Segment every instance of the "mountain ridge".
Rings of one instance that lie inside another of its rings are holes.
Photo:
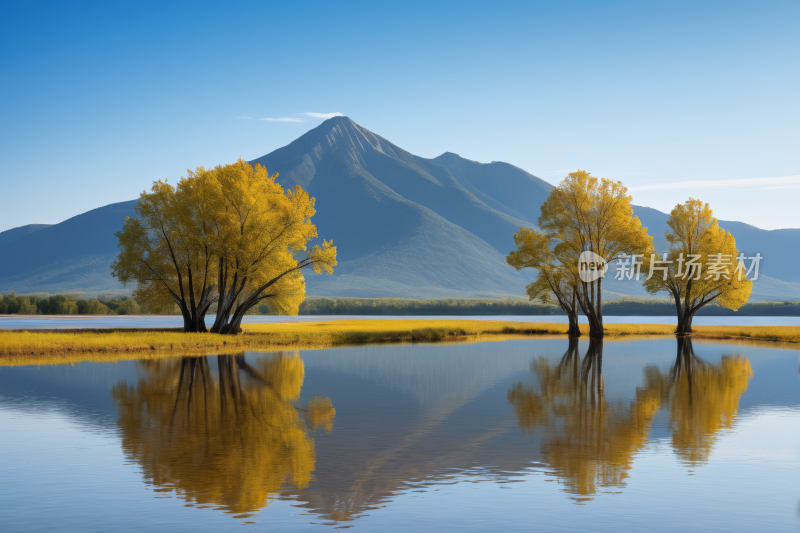
[[[264,164],[269,172],[279,172],[278,181],[286,188],[301,186],[317,199],[315,220],[321,238],[332,239],[339,249],[339,264],[333,276],[306,276],[308,296],[439,298],[496,297],[522,295],[534,273],[516,271],[505,263],[505,256],[513,247],[513,233],[522,226],[536,227],[540,207],[553,185],[513,165],[504,162],[478,163],[448,151],[431,160],[414,155],[345,117],[334,117],[286,145],[250,162]],[[123,290],[107,268],[118,252],[115,234],[126,216],[132,216],[136,200],[107,205],[0,245],[0,256],[21,259],[0,263],[0,291],[35,292],[85,291],[89,293]],[[791,266],[796,262],[800,241],[800,230],[762,230],[740,222],[720,221],[720,226],[732,232],[743,252],[762,252],[766,275],[754,291],[754,299],[799,299],[800,286]],[[668,215],[651,208],[634,206],[634,210],[660,246]],[[641,284],[610,281],[605,286],[610,296],[646,296]]]
[[[16,227],[0,232],[0,245],[9,243],[24,237],[36,231],[52,226],[51,224],[29,224],[22,226]]]

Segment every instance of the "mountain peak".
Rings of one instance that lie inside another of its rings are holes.
[[[471,160],[463,157],[458,154],[453,152],[448,151],[432,159],[432,160],[436,162],[445,161],[443,160],[452,161],[462,161],[481,165],[485,164],[477,161]]]
[[[338,115],[324,120],[318,127],[328,125],[326,126],[341,125],[343,124],[350,125],[361,127],[346,115]]]
[[[316,171],[313,167],[329,157],[336,157],[343,155],[347,163],[357,167],[363,165],[365,157],[374,152],[385,154],[394,157],[400,157],[405,152],[383,138],[356,123],[347,116],[342,115],[329,118],[288,145],[252,161],[251,164],[259,163],[269,168],[274,168],[279,160],[284,163],[290,160],[302,177],[298,174],[296,184],[306,187]],[[282,175],[289,177],[295,175],[286,169]]]

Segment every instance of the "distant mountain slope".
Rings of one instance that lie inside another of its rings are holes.
[[[513,242],[513,231],[532,221],[509,213],[510,209],[494,202],[497,207],[490,206],[469,190],[444,167],[431,160],[418,158],[356,124],[345,116],[328,120],[285,147],[252,161],[266,166],[269,172],[280,172],[279,181],[286,187],[302,186],[318,199],[317,225],[343,244],[341,252],[345,261],[373,251],[396,238],[410,235],[416,225],[406,223],[402,210],[386,212],[388,198],[410,202],[416,206],[427,208],[489,243],[505,255]],[[391,232],[389,238],[362,234],[363,227],[350,225],[355,218],[370,224],[381,222],[383,230]]]
[[[505,264],[504,257],[513,245],[513,232],[523,225],[533,225],[500,202],[487,197],[488,203],[466,187],[446,168],[430,160],[418,158],[356,124],[345,116],[328,120],[287,146],[253,161],[265,165],[270,172],[280,172],[279,180],[285,187],[304,186],[317,198],[316,223],[323,238],[331,238],[339,248],[340,264],[333,278],[309,278],[309,293],[330,295],[390,296],[422,297],[520,294],[529,275],[518,273]]]
[[[31,224],[14,228],[1,232],[0,233],[0,246],[20,239],[34,232],[52,226],[48,224]]]
[[[417,157],[344,117],[331,118],[286,146],[251,162],[264,164],[270,172],[279,172],[283,187],[302,186],[318,199],[315,219],[321,238],[332,239],[339,249],[339,264],[333,276],[307,276],[309,296],[438,298],[445,297],[493,297],[524,294],[524,288],[535,273],[517,272],[505,264],[505,256],[513,247],[513,233],[521,226],[535,227],[539,211],[552,185],[506,162],[478,163],[449,152],[433,159]],[[136,200],[106,206],[0,244],[0,291],[45,292],[81,291],[92,293],[122,289],[110,275],[109,266],[118,252],[115,234],[126,216],[132,216]],[[800,299],[800,284],[792,266],[800,257],[800,230],[762,230],[742,223],[725,221],[720,225],[733,233],[741,250],[750,253],[758,251],[765,257],[752,300]],[[663,250],[667,214],[645,207],[633,207],[656,240],[657,247]],[[607,297],[648,296],[639,283],[615,281],[612,272],[605,284]]]
[[[110,276],[109,265],[117,255],[117,239],[114,233],[120,229],[126,216],[133,216],[137,200],[108,205],[77,216],[60,223],[37,231],[15,241],[0,245],[0,257],[14,259],[0,261],[0,292],[12,290],[19,292],[51,292],[78,291],[94,292],[121,289],[120,284]]]
[[[764,259],[760,263],[759,272],[776,280],[795,282],[799,281],[797,265],[800,260],[800,229],[788,229],[764,230],[742,222],[719,220],[719,226],[734,235],[738,250],[748,256],[754,256],[758,251]],[[667,249],[664,234],[667,229],[668,214],[646,207],[634,206],[635,214],[640,217],[643,225],[648,227],[658,250]],[[795,298],[800,295],[795,293]]]
[[[505,211],[509,214],[535,224],[540,214],[540,206],[546,199],[553,186],[521,169],[507,163],[497,162],[485,164],[469,160],[448,152],[430,161],[446,168],[458,181],[479,198],[496,209]]]

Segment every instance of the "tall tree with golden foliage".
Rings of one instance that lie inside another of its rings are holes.
[[[253,166],[241,160],[209,170],[199,167],[180,180],[176,187],[160,181],[155,182],[150,193],[143,192],[136,208],[136,217],[127,219],[118,233],[120,252],[111,272],[124,283],[134,281],[138,284],[133,296],[149,312],[165,312],[176,304],[184,316],[184,331],[206,331],[204,317],[213,303],[217,303],[216,317],[211,331],[217,333],[239,333],[243,316],[252,308],[266,301],[276,314],[296,314],[305,296],[305,285],[301,270],[310,266],[316,273],[332,273],[336,262],[336,249],[329,240],[309,248],[309,241],[317,237],[316,226],[311,223],[315,201],[300,187],[286,192],[276,181],[277,173],[270,176],[262,165]]]
[[[155,181],[150,192],[143,192],[135,208],[136,216],[126,218],[122,230],[116,233],[119,240],[120,253],[111,266],[113,275],[124,284],[134,280],[137,284],[133,297],[147,313],[170,313],[176,304],[184,318],[184,331],[206,332],[204,317],[210,306],[216,301],[214,248],[215,242],[209,207],[205,199],[209,183],[200,176],[190,171],[187,178],[182,178],[175,187],[163,181]],[[204,169],[198,169],[198,174],[204,174]]]
[[[545,304],[553,303],[553,297],[568,317],[569,323],[568,336],[575,339],[580,336],[578,321],[578,305],[577,300],[578,278],[574,271],[578,260],[578,254],[571,258],[567,252],[558,256],[553,252],[554,239],[547,235],[523,226],[514,236],[516,248],[506,258],[507,263],[518,270],[525,268],[537,269],[537,277],[535,281],[526,286],[526,291],[530,300],[538,299]]]
[[[214,177],[218,188],[214,198],[215,230],[219,240],[216,252],[218,258],[217,281],[219,300],[213,332],[224,333],[239,333],[242,318],[248,310],[267,300],[274,313],[295,315],[305,296],[305,285],[301,270],[309,266],[317,273],[331,274],[336,263],[336,249],[329,240],[308,249],[308,242],[317,237],[316,226],[310,222],[315,212],[315,199],[300,187],[286,191],[276,182],[277,172],[270,176],[262,165],[251,166],[242,159],[233,164],[215,168]],[[297,258],[301,252],[305,252],[305,257]]]
[[[693,318],[697,311],[706,305],[713,304],[729,309],[736,310],[748,301],[752,288],[752,281],[747,278],[747,270],[741,259],[733,236],[719,226],[708,203],[691,198],[682,204],[678,204],[671,212],[667,222],[669,229],[664,233],[669,247],[666,260],[656,255],[653,260],[660,261],[658,269],[654,268],[656,263],[651,266],[651,271],[644,283],[646,290],[654,294],[666,290],[675,301],[678,321],[676,335],[691,335]]]
[[[538,220],[539,227],[550,243],[555,243],[552,249],[555,258],[562,265],[574,264],[565,268],[565,272],[572,272],[575,279],[577,301],[590,326],[590,337],[603,338],[602,288],[602,277],[595,281],[586,282],[578,278],[578,258],[583,251],[590,251],[601,256],[607,264],[626,255],[647,254],[653,249],[653,241],[631,208],[631,197],[621,182],[595,177],[584,171],[577,171],[569,174],[559,185],[553,188],[541,208],[541,214]]]

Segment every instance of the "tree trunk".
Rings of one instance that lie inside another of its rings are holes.
[[[679,312],[677,329],[676,330],[676,335],[681,336],[692,336],[692,320],[694,315],[694,311],[688,310],[682,310],[682,312]]]
[[[601,299],[601,284],[602,278],[600,278],[596,287],[594,282],[588,283],[584,283],[584,294],[589,307],[583,311],[588,320],[590,329],[589,334],[590,338],[602,339],[604,335]]]
[[[602,298],[602,277],[597,280],[596,295],[593,293],[594,309],[593,324],[594,322],[593,332],[590,330],[590,336],[597,339],[602,339],[604,335],[601,296]]]
[[[593,316],[587,317],[589,321],[590,325],[590,338],[597,339],[602,339],[604,336],[604,332],[603,328],[602,319],[599,319],[596,314],[591,315]]]
[[[687,284],[686,291],[683,299],[683,303],[682,307],[679,307],[678,314],[678,326],[675,334],[684,336],[691,335],[692,331],[692,318],[697,309],[691,307],[691,298],[692,280],[690,279]]]
[[[576,315],[569,314],[568,318],[569,320],[568,337],[572,339],[580,338],[581,334]]]
[[[177,302],[182,315],[183,321],[184,322],[183,327],[183,332],[197,332],[197,325],[192,319],[191,315],[184,301],[179,301],[181,302]]]
[[[576,294],[573,292],[572,296],[571,309],[567,310],[568,318],[569,322],[568,337],[572,339],[575,339],[581,336],[579,325],[578,316],[578,308],[576,300]]]

